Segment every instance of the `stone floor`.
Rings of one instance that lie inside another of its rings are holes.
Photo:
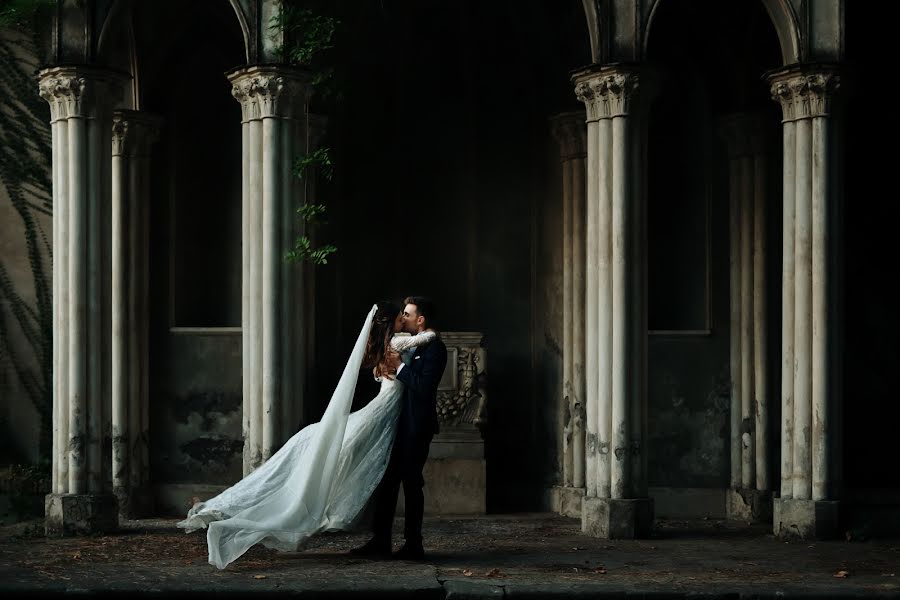
[[[127,592],[131,595],[262,593],[308,597],[380,597],[481,598],[518,597],[719,597],[738,598],[887,597],[900,599],[900,539],[817,541],[783,541],[774,538],[763,526],[749,526],[708,519],[686,521],[658,520],[650,540],[605,540],[581,536],[580,521],[548,514],[509,514],[472,518],[437,517],[425,519],[427,560],[423,563],[353,559],[346,551],[366,540],[363,533],[326,534],[315,538],[306,550],[296,553],[280,553],[256,546],[222,572],[208,564],[204,532],[186,534],[174,527],[176,519],[156,519],[124,522],[119,533],[78,538],[48,539],[42,536],[41,520],[0,527],[0,592],[40,593]]]

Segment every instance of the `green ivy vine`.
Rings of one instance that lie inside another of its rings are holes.
[[[287,64],[303,67],[311,72],[314,91],[320,98],[338,97],[335,88],[334,68],[327,63],[327,51],[334,47],[334,37],[340,22],[336,19],[309,7],[286,1],[282,5],[280,13],[273,17],[270,27],[285,42],[276,50]],[[313,241],[317,229],[326,224],[326,206],[314,198],[307,198],[305,204],[297,208],[296,212],[305,224],[304,232],[295,239],[293,248],[285,254],[285,260],[292,262],[308,261],[315,265],[327,264],[329,256],[337,251],[337,247],[332,244],[315,245]],[[321,147],[297,159],[294,165],[294,175],[299,178],[312,177],[316,172],[326,181],[332,181],[333,167],[330,147]]]

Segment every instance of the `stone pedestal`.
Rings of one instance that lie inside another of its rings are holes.
[[[593,537],[597,537],[609,539],[626,539],[647,538],[651,532],[653,523],[653,502],[652,498],[626,499],[615,499],[587,497],[583,499],[582,524],[582,532]]]
[[[118,504],[115,496],[111,494],[48,494],[45,499],[45,532],[48,537],[59,537],[111,532],[118,529]]]
[[[801,500],[777,498],[774,501],[774,533],[778,538],[823,539],[833,539],[839,536],[839,501],[829,501]]]
[[[551,511],[567,517],[581,518],[582,514],[582,505],[585,495],[585,489],[572,487],[560,486],[553,486],[551,493]]]
[[[427,462],[424,469],[425,489],[425,513],[429,515],[442,514],[484,514],[486,510],[486,467],[482,434],[486,423],[486,349],[482,347],[482,334],[478,332],[441,332],[441,338],[447,347],[448,361],[437,391],[437,409],[441,430],[432,441]],[[397,508],[397,514],[403,514],[402,493]]]
[[[745,521],[762,522],[768,522],[772,519],[773,511],[772,505],[773,495],[771,491],[764,491],[753,489],[739,488],[737,489],[727,489],[726,494],[726,510],[728,519]]]

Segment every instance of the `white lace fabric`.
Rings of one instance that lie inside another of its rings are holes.
[[[283,551],[297,551],[315,533],[347,529],[352,526],[382,478],[388,462],[395,435],[403,384],[395,379],[382,379],[379,394],[359,411],[349,413],[376,306],[368,315],[348,361],[321,420],[302,429],[293,436],[267,461],[243,479],[213,498],[196,504],[189,511],[186,519],[176,524],[188,533],[206,527],[210,563],[222,570],[257,543]],[[408,351],[435,338],[434,332],[424,332],[414,336],[393,338],[392,347],[398,351]]]

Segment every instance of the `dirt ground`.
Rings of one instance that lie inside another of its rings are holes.
[[[517,589],[576,589],[688,592],[719,590],[742,594],[751,592],[817,592],[832,596],[868,594],[900,598],[900,539],[872,539],[864,541],[782,541],[767,533],[764,526],[741,525],[718,520],[658,521],[650,540],[606,540],[582,536],[579,520],[544,514],[517,514],[467,518],[438,517],[425,519],[427,557],[423,563],[391,560],[367,560],[350,557],[346,551],[368,539],[365,533],[341,533],[318,535],[302,552],[282,553],[257,546],[222,571],[207,563],[205,531],[188,534],[175,528],[176,518],[124,522],[118,533],[74,538],[46,539],[39,520],[0,528],[0,587],[9,590],[93,591],[108,590],[249,590],[374,589],[385,586],[413,590],[447,588],[447,582],[475,582],[510,593]],[[399,521],[394,531],[403,531]]]

